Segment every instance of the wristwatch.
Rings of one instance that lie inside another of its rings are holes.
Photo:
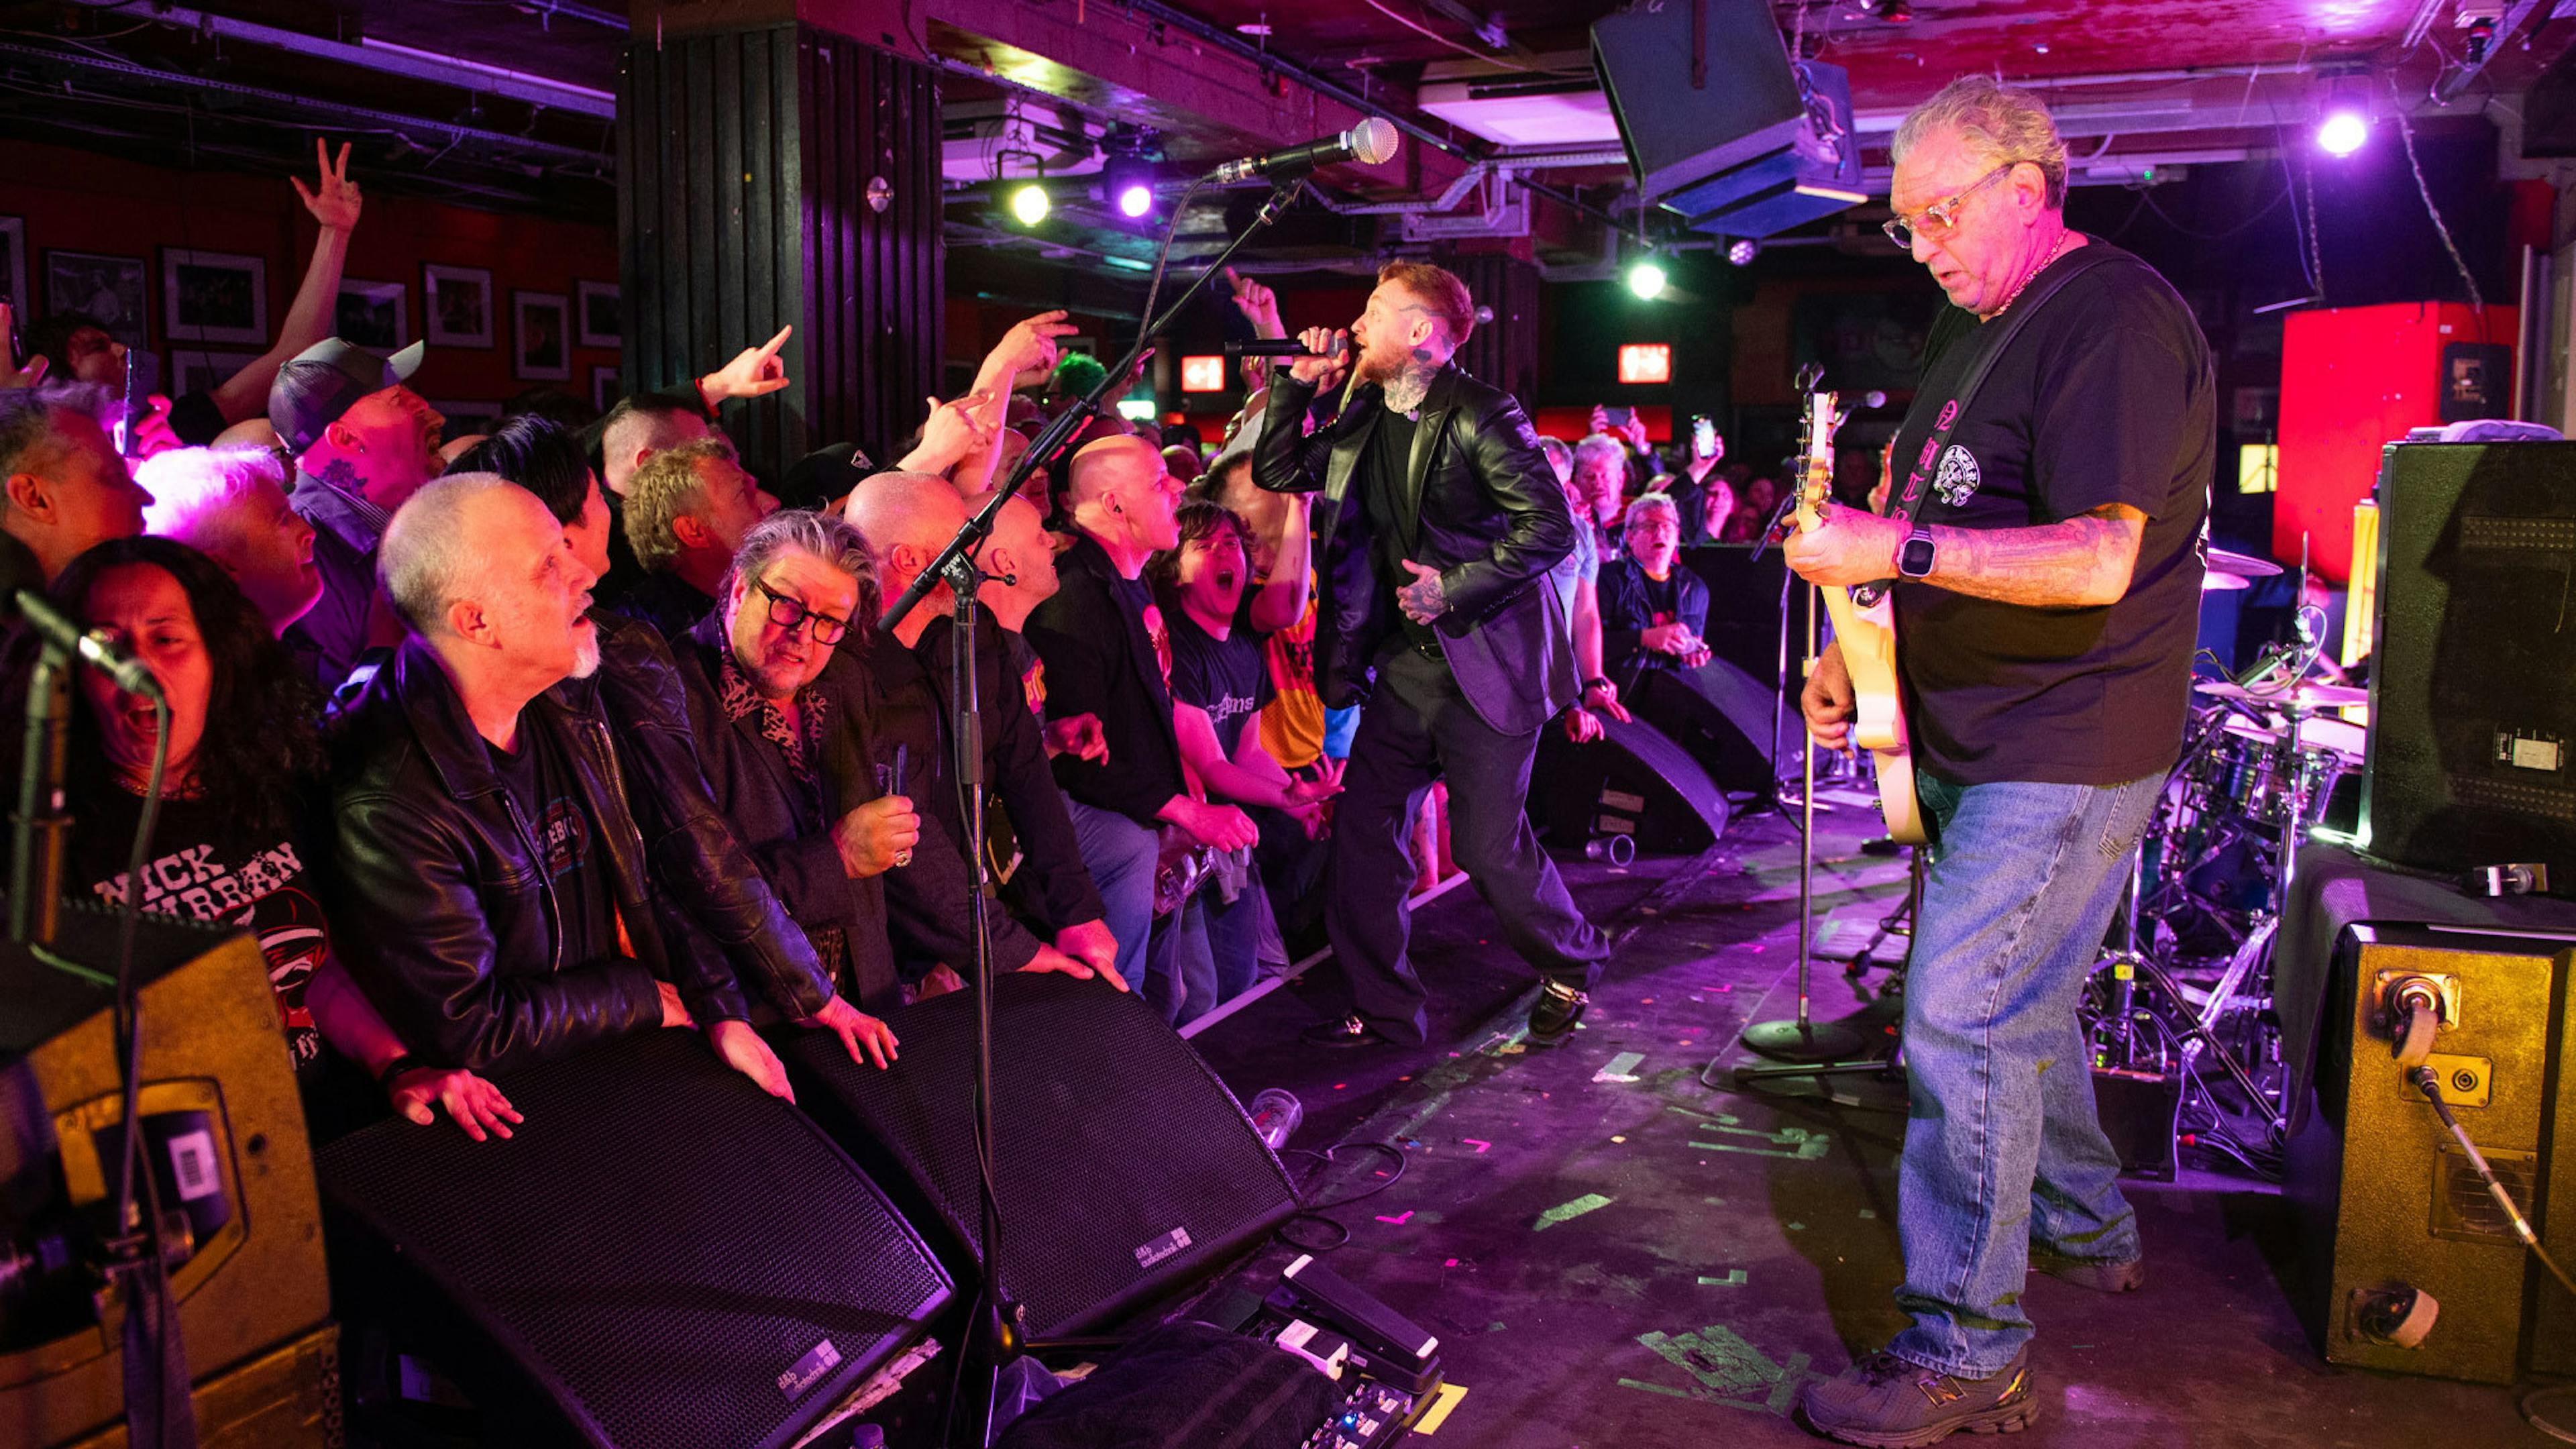
[[[1604,690],[1614,689],[1612,682],[1605,677],[1597,676],[1583,682],[1582,691],[1589,692],[1597,689]]]
[[[1900,547],[1897,554],[1898,575],[1905,578],[1920,579],[1928,577],[1935,565],[1936,548],[1930,529],[1926,526],[1918,525]]]

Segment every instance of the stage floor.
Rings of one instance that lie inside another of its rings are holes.
[[[1292,1148],[1393,1140],[1409,1158],[1401,1180],[1335,1215],[1352,1233],[1332,1265],[1442,1337],[1447,1377],[1469,1390],[1431,1441],[1487,1449],[1661,1449],[1818,1443],[1790,1420],[1795,1386],[1879,1345],[1903,1323],[1889,1296],[1898,1278],[1894,1161],[1904,1123],[1902,1088],[1873,1079],[1843,1079],[1835,1100],[1748,1096],[1699,1084],[1712,1057],[1731,1065],[1745,1023],[1791,1014],[1799,878],[1797,835],[1777,818],[1752,818],[1699,859],[1643,858],[1627,870],[1560,860],[1579,902],[1621,940],[1583,1028],[1566,1048],[1526,1053],[1516,1040],[1533,984],[1470,887],[1432,901],[1416,916],[1416,956],[1437,996],[1430,1047],[1317,1052],[1296,1043],[1321,983],[1303,980],[1212,1026],[1197,1044],[1241,1098],[1277,1085],[1298,1093],[1309,1115]],[[2113,1299],[2034,1274],[2028,1290],[2043,1413],[2022,1444],[2275,1446],[2551,1443],[2521,1420],[2508,1390],[2342,1369],[2323,1362],[2300,1327],[2284,1284],[2292,1223],[2278,1192],[2252,1180],[2188,1174],[2180,1184],[2132,1184],[2148,1247],[2148,1286]],[[1818,907],[1902,900],[1904,864],[1856,854],[1868,816],[1850,808],[1819,819]],[[1815,978],[1816,1015],[1842,1017],[1885,977],[1875,970],[1857,985],[1828,965]],[[1334,1196],[1377,1182],[1383,1153],[1353,1153],[1319,1179],[1318,1193]],[[1293,1254],[1274,1245],[1230,1281],[1268,1283]]]

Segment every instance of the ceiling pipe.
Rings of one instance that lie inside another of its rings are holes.
[[[446,57],[405,46],[366,40],[353,44],[207,12],[173,6],[150,11],[140,19],[253,45],[326,60],[374,72],[439,83],[604,120],[615,119],[615,97],[607,92],[485,63]]]

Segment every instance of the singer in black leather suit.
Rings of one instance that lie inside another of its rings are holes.
[[[1315,355],[1274,371],[1253,474],[1263,489],[1322,493],[1312,530],[1324,587],[1316,651],[1319,693],[1337,708],[1365,700],[1335,821],[1328,932],[1353,992],[1356,1015],[1308,1034],[1318,1044],[1424,1040],[1426,991],[1407,955],[1413,814],[1435,779],[1448,780],[1452,854],[1502,921],[1508,941],[1548,982],[1532,1015],[1531,1041],[1551,1045],[1572,1031],[1608,946],[1577,909],[1523,815],[1537,731],[1577,694],[1568,630],[1547,570],[1575,547],[1575,521],[1518,403],[1450,363],[1474,324],[1471,298],[1458,278],[1435,265],[1390,263],[1350,335],[1355,385],[1337,420],[1308,438],[1303,424],[1318,388],[1338,377],[1342,363]],[[1309,351],[1331,352],[1336,336],[1311,328]]]

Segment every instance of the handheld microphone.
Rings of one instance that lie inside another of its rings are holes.
[[[1339,358],[1348,352],[1348,338],[1336,336],[1327,353],[1311,353],[1299,340],[1292,338],[1270,339],[1228,339],[1222,344],[1225,355],[1235,357],[1272,357],[1295,358],[1318,356]]]
[[[82,631],[43,595],[28,589],[19,589],[14,596],[18,616],[50,643],[112,678],[123,691],[157,701],[165,698],[154,674],[125,647],[95,633]]]
[[[1258,156],[1229,161],[1208,172],[1208,179],[1223,185],[1256,176],[1279,178],[1299,176],[1325,165],[1348,161],[1374,165],[1392,159],[1400,146],[1400,134],[1392,122],[1380,117],[1370,117],[1338,135]]]

